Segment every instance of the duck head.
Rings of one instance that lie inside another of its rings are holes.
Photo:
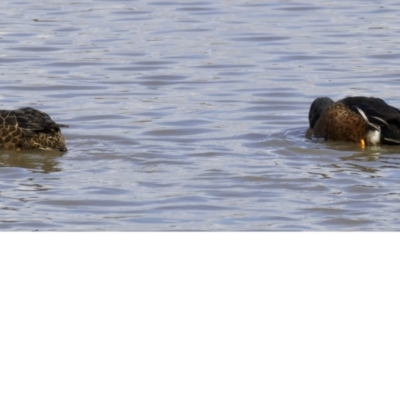
[[[327,108],[333,104],[335,104],[333,100],[327,97],[320,97],[315,99],[312,103],[310,107],[309,114],[309,123],[311,128],[313,128],[315,124],[326,108]]]

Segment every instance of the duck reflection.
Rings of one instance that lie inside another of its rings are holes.
[[[17,167],[27,169],[33,172],[46,173],[60,172],[62,169],[59,162],[64,153],[49,151],[39,151],[41,150],[26,152],[20,152],[12,150],[2,150],[0,153],[0,167]]]

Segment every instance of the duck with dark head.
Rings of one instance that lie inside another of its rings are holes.
[[[329,140],[357,142],[363,147],[367,145],[372,146],[382,144],[400,145],[400,110],[388,104],[380,98],[357,96],[355,97],[347,97],[336,102],[327,97],[321,97],[314,100],[311,105],[309,112],[309,128],[307,132],[308,136],[320,137]]]

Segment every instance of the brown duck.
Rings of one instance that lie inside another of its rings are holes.
[[[21,108],[16,110],[0,110],[0,149],[4,149],[25,150],[32,149],[55,150],[63,152],[68,151],[60,128],[69,126],[55,123],[48,114],[32,108]]]
[[[330,140],[357,142],[363,147],[367,145],[391,144],[400,145],[400,110],[388,104],[380,98],[356,96],[358,97],[347,97],[336,102],[327,97],[316,98],[311,105],[309,113],[309,121],[310,127],[307,134]]]

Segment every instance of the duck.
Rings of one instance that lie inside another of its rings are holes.
[[[354,142],[359,143],[362,148],[366,146],[376,146],[381,144],[396,145],[400,145],[400,110],[397,108],[388,104],[383,100],[376,97],[350,96],[335,102],[330,97],[320,97],[315,99],[310,106],[309,115],[309,128],[306,135],[329,140]]]
[[[39,110],[29,107],[25,107],[14,110],[0,110],[0,149],[13,150],[30,150],[34,149],[49,150],[54,150],[65,153],[67,149],[64,137],[60,129],[69,127],[67,125],[55,123],[48,114]]]

